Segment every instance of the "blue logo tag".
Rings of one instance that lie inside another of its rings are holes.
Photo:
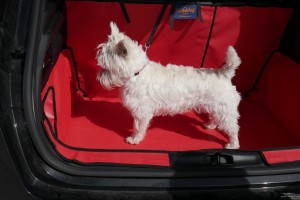
[[[176,4],[175,7],[174,15],[174,19],[196,19],[197,17],[198,10],[198,6],[195,4]]]

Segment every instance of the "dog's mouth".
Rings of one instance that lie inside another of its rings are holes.
[[[104,48],[106,47],[106,43],[101,43],[103,44],[99,44],[97,47],[97,51],[96,55],[97,65],[101,67],[101,68],[106,67],[103,65],[105,65],[103,53],[104,49],[105,50]]]
[[[115,87],[120,87],[124,85],[124,81],[120,77],[116,76],[108,70],[104,69],[102,71],[98,73],[97,78],[98,82],[99,81],[103,88],[107,89],[105,90],[110,90],[114,88]]]
[[[97,78],[97,79],[100,83],[105,89],[110,90],[112,89],[112,85],[110,75],[108,70],[103,69],[102,71],[98,73]]]
[[[106,74],[108,70],[102,69],[102,71],[101,71],[97,74],[97,78],[96,78],[99,82],[101,78],[101,77],[105,72]]]
[[[103,44],[99,44],[96,49],[97,49],[96,59],[98,57],[99,57],[103,49],[106,45],[105,43],[101,43]]]
[[[98,45],[97,48],[98,52],[102,50],[105,45],[106,47],[106,43],[102,43]]]

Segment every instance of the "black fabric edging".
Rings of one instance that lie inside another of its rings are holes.
[[[75,76],[77,84],[77,90],[78,90],[82,93],[83,97],[87,97],[87,95],[85,91],[81,88],[79,79],[77,63],[75,57],[73,49],[71,47],[67,47],[64,49],[68,49],[70,51],[73,64],[75,72]]]
[[[274,54],[275,53],[280,52],[277,50],[273,50],[268,57],[265,62],[258,75],[251,89],[245,93],[242,97],[245,98],[247,98],[251,92],[256,91],[257,91],[257,87],[260,80],[262,76],[270,61]]]
[[[50,129],[53,135],[53,137],[54,137],[58,138],[57,123],[57,117],[56,106],[55,95],[54,88],[55,87],[52,86],[48,87],[48,88],[42,101],[43,115],[44,119],[47,119],[51,126],[51,127],[49,126]],[[45,113],[44,109],[46,100],[50,92],[52,92],[53,109],[54,121],[54,131],[51,130],[53,129],[49,119],[48,118]]]
[[[69,163],[73,163],[78,164],[84,166],[93,166],[97,165],[106,166],[114,166],[125,167],[144,168],[154,168],[161,169],[170,168],[170,166],[151,165],[141,164],[129,164],[125,163],[101,162],[91,162],[87,163],[76,160],[72,160],[67,158],[63,155],[57,150],[55,145],[51,142],[53,148],[58,156],[65,161]],[[65,147],[70,149],[68,145],[66,145],[57,138],[55,134],[51,124],[48,118],[44,114],[44,119],[46,122],[50,130],[52,135],[59,144]],[[47,133],[46,135],[50,142],[51,140]],[[45,127],[43,123],[44,131],[47,132],[46,128]],[[110,151],[106,153],[109,153],[113,151]],[[132,153],[134,152],[130,152],[128,153]],[[70,150],[75,150],[73,149],[72,149]],[[79,150],[78,150],[76,151],[81,151]]]
[[[153,153],[168,154],[169,162],[168,166],[155,165],[147,164],[149,165],[143,164],[138,164],[106,162],[91,162],[87,163],[79,161],[75,159],[74,160],[68,159],[64,156],[57,150],[56,145],[52,142],[48,134],[46,135],[51,144],[52,144],[53,148],[59,157],[66,162],[73,163],[85,166],[93,166],[97,165],[117,167],[122,167],[145,168],[151,168],[164,169],[173,168],[174,164],[172,160],[172,155],[177,153],[200,152],[204,150],[178,151],[156,150],[141,150],[119,149],[100,149],[82,148],[70,146],[61,141],[58,137],[57,126],[57,116],[55,98],[55,90],[53,86],[49,86],[47,90],[45,95],[42,101],[43,109],[47,98],[50,92],[52,92],[54,119],[54,129],[49,119],[43,111],[43,121],[46,121],[47,126],[48,126],[53,138],[57,141],[57,143],[68,149],[77,151],[90,152],[105,152],[109,153],[113,152],[140,153]],[[263,149],[257,150],[247,150],[250,151],[259,152],[263,161],[265,165],[269,165],[262,152],[265,151],[272,151],[288,149],[299,149],[299,147],[284,147],[282,148],[272,148],[261,150]],[[216,149],[206,149],[206,151],[218,152],[224,150]],[[300,161],[295,161],[293,162],[289,162],[289,164],[298,164]],[[42,122],[43,127],[45,132],[47,132],[47,130],[44,123]],[[288,163],[279,163],[278,165],[284,166]]]
[[[168,6],[168,2],[166,1],[163,5],[159,15],[150,34],[150,35],[146,43],[146,48],[149,48],[155,35],[157,29],[161,21]]]
[[[174,151],[160,150],[146,150],[126,149],[100,149],[86,148],[76,147],[70,146],[61,141],[58,137],[57,122],[56,102],[55,95],[55,90],[53,86],[49,86],[49,87],[42,101],[42,105],[44,106],[46,99],[50,92],[52,92],[53,104],[54,109],[53,107],[54,114],[53,112],[54,118],[54,129],[52,126],[49,119],[48,118],[45,114],[45,110],[44,113],[44,120],[46,120],[50,127],[51,133],[57,142],[63,146],[72,150],[81,151],[100,152],[135,152],[154,153],[167,153],[172,152]]]
[[[82,148],[70,146],[61,141],[58,137],[57,122],[56,100],[55,95],[55,90],[53,86],[49,86],[42,100],[42,102],[43,110],[47,98],[50,92],[52,93],[53,106],[54,124],[54,129],[48,117],[46,115],[44,110],[43,115],[43,121],[46,121],[47,126],[48,126],[53,138],[61,145],[66,148],[77,151],[94,152],[110,152],[143,153],[154,153],[169,154],[169,151],[155,150],[135,150],[119,149],[121,150],[113,149],[98,149]],[[46,134],[47,137],[53,146],[56,153],[64,160],[68,162],[74,163],[82,165],[97,165],[101,164],[102,165],[107,166],[138,167],[165,168],[169,168],[170,166],[151,165],[139,164],[131,164],[100,162],[85,163],[77,160],[71,160],[66,158],[59,152],[57,150],[55,146],[51,141],[50,137]],[[44,131],[47,132],[47,131],[45,126],[43,122],[42,125],[44,127]]]

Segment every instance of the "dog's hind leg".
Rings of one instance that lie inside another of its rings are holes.
[[[228,142],[225,146],[226,149],[239,149],[240,145],[239,144],[238,134],[239,128],[238,124],[236,122],[232,122],[228,124],[228,127],[223,127],[224,132],[228,135],[229,139],[229,144]],[[235,121],[237,120],[232,120]]]
[[[237,112],[236,113],[231,111],[232,112],[223,112],[227,109],[223,110],[222,114],[218,113],[220,114],[215,113],[213,116],[214,119],[217,125],[220,130],[224,131],[224,133],[228,135],[229,139],[229,144],[228,142],[225,146],[226,149],[237,149],[240,147],[239,143],[238,134],[239,130],[238,119],[239,116]]]

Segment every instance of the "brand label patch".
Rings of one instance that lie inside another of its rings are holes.
[[[174,19],[196,19],[197,17],[198,10],[198,6],[195,4],[176,4],[175,7],[174,15]]]

